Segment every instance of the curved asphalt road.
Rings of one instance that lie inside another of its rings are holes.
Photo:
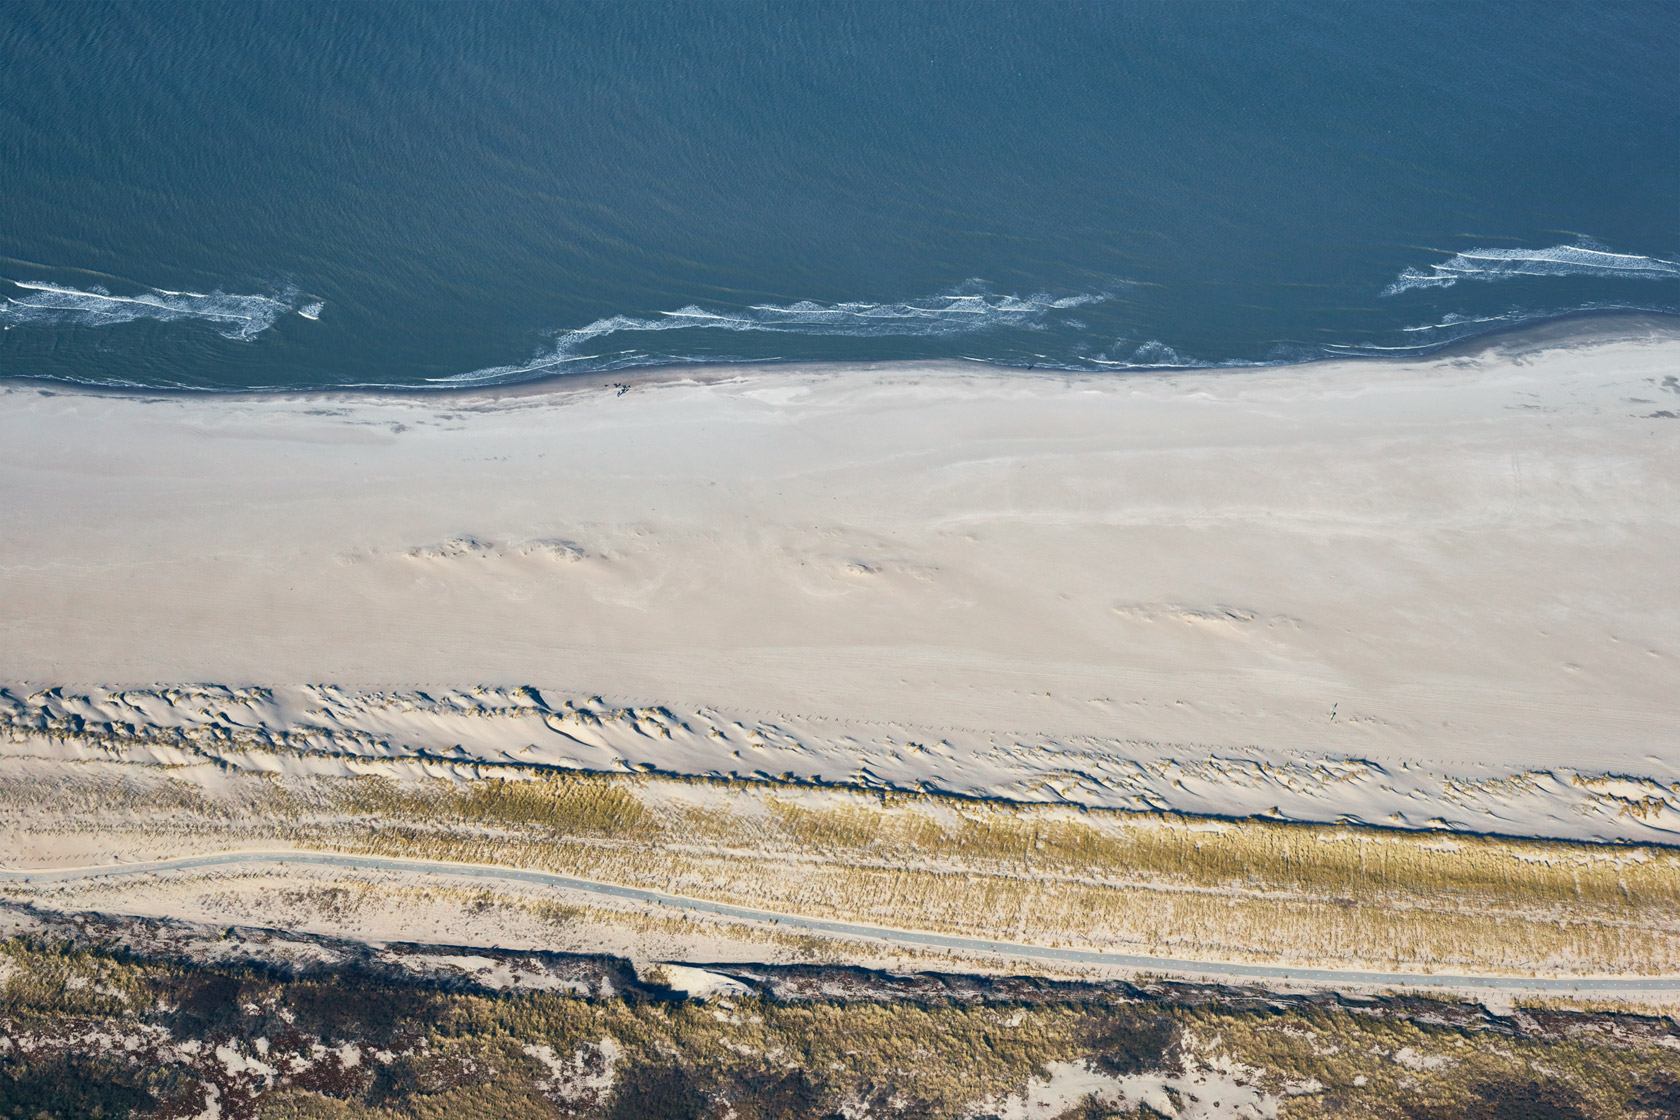
[[[280,866],[297,865],[395,871],[514,882],[566,889],[742,920],[777,923],[779,927],[876,940],[923,949],[952,949],[1066,963],[1115,966],[1229,980],[1286,980],[1328,986],[1454,988],[1594,994],[1680,992],[1680,977],[1563,979],[1329,970],[1198,961],[1030,945],[1004,941],[901,930],[783,914],[632,887],[619,886],[540,871],[412,859],[310,852],[263,852],[247,851],[184,857],[149,862],[78,868],[24,870],[0,868],[0,881],[45,883],[252,864]]]

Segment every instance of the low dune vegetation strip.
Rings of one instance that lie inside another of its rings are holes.
[[[1274,960],[1331,966],[1364,963],[1430,970],[1656,975],[1680,971],[1680,851],[1648,846],[1605,845],[1254,820],[1232,821],[963,799],[941,795],[646,775],[567,774],[533,779],[399,782],[383,778],[324,779],[229,773],[198,781],[157,768],[80,763],[19,768],[1,780],[7,830],[30,835],[35,849],[51,832],[136,835],[134,850],[163,855],[261,843],[534,868],[793,914],[1020,941],[1210,959]]]
[[[796,855],[832,861],[1028,877],[1329,896],[1355,901],[1424,894],[1437,901],[1504,902],[1621,917],[1652,909],[1680,915],[1680,851],[1648,846],[1615,846],[1256,820],[1228,821],[952,798],[928,793],[792,789],[735,781],[582,775],[527,782],[481,782],[406,788],[371,778],[348,783],[333,797],[364,814],[541,830],[555,837],[596,837]],[[698,788],[710,796],[682,796]]]

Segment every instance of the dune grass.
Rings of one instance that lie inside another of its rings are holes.
[[[146,850],[161,853],[257,842],[543,869],[789,913],[1021,941],[1213,959],[1270,960],[1329,966],[1368,964],[1422,970],[1656,974],[1680,970],[1680,851],[1648,846],[1614,846],[1255,820],[1225,821],[897,793],[643,775],[564,774],[527,780],[397,782],[381,778],[308,780],[231,773],[204,785],[150,770],[143,780],[119,780],[104,766],[66,765],[53,772],[15,772],[0,780],[7,829],[143,835]]]

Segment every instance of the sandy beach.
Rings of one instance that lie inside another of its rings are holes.
[[[1091,778],[1076,799],[1104,802],[1102,765],[1225,762],[1234,773],[1153,783],[1149,802],[1257,813],[1298,793],[1303,780],[1266,784],[1267,766],[1319,774],[1317,802],[1290,802],[1289,815],[1420,824],[1439,816],[1485,831],[1646,838],[1665,822],[1680,719],[1680,590],[1671,573],[1680,538],[1680,339],[1671,327],[1638,322],[1504,338],[1477,352],[1425,360],[1099,377],[941,366],[735,368],[606,387],[552,382],[515,392],[429,396],[148,396],[5,385],[0,399],[0,677],[13,692],[182,683],[329,685],[354,693],[526,686],[781,728],[788,750],[744,760],[703,737],[665,757],[649,742],[634,761],[676,772],[762,771],[841,780],[872,763],[885,781],[1018,794],[1038,771]],[[1321,762],[1370,764],[1386,781],[1333,784]],[[1654,779],[1598,799],[1579,776]],[[1621,812],[1647,785],[1659,799],[1642,818]],[[475,748],[458,726],[435,734]]]

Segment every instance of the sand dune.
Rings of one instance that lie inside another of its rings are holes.
[[[0,759],[66,763],[108,762],[170,768],[181,778],[215,787],[232,771],[266,773],[310,780],[376,775],[397,780],[537,780],[561,770],[741,777],[779,785],[922,789],[1023,802],[1070,802],[1096,808],[1357,823],[1543,837],[1668,843],[1680,842],[1680,789],[1671,783],[1604,771],[1588,756],[1576,768],[1524,769],[1517,760],[1475,768],[1380,764],[1360,757],[1253,750],[1209,754],[1204,748],[1089,736],[1023,736],[872,721],[758,716],[710,709],[620,708],[595,697],[563,697],[532,688],[364,693],[323,685],[265,689],[194,686],[186,688],[67,691],[59,687],[25,696],[0,688]]]

